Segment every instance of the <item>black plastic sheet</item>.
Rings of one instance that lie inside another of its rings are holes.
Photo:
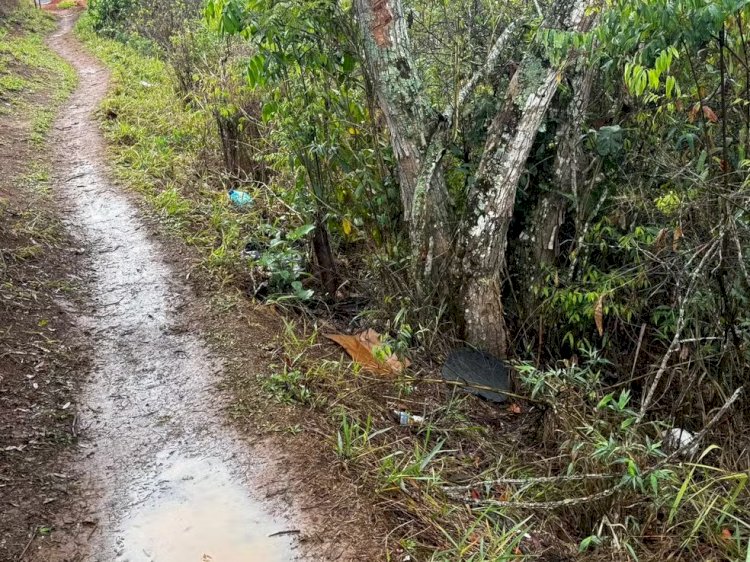
[[[504,362],[488,353],[467,348],[461,348],[452,351],[448,356],[442,370],[443,378],[449,381],[463,382],[468,385],[474,385],[496,389],[500,391],[510,391],[510,385],[509,368]],[[508,399],[505,395],[489,390],[468,386],[463,389],[490,401],[502,403]]]

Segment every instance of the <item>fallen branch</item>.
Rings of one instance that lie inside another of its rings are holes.
[[[513,398],[539,404],[549,404],[548,402],[541,400],[531,398],[527,396],[517,394],[490,386],[477,384],[468,383],[461,381],[451,381],[443,379],[432,379],[408,377],[403,377],[398,379],[399,382],[421,383],[436,384],[444,384],[453,386],[469,388],[494,392],[500,394]]]
[[[29,540],[20,554],[16,560],[21,561],[29,549],[31,545],[36,537],[39,527],[40,526],[35,526],[33,529],[31,536]]]
[[[608,479],[617,478],[620,475],[608,474],[583,474],[581,475],[565,475],[542,477],[512,478],[502,478],[463,485],[443,486],[443,490],[447,492],[452,491],[469,490],[481,486],[512,484],[533,484],[563,482]]]

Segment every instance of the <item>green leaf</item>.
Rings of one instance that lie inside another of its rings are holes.
[[[295,241],[305,237],[306,236],[315,229],[315,225],[311,224],[305,224],[295,229],[287,234],[286,238],[290,241]]]
[[[614,156],[620,152],[623,146],[624,136],[621,127],[617,125],[607,126],[599,128],[596,137],[596,150],[600,156]]]
[[[671,98],[676,84],[676,79],[672,76],[668,76],[666,80],[666,94],[667,98]]]

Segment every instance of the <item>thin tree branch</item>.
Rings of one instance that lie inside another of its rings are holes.
[[[641,421],[650,405],[659,384],[666,371],[669,359],[679,346],[680,337],[685,323],[686,302],[695,285],[696,280],[710,257],[712,257],[722,237],[718,236],[712,243],[695,269],[690,276],[690,281],[684,295],[681,300],[680,305],[675,333],[669,347],[663,357],[660,366],[652,383],[651,384],[641,405],[641,409],[637,418],[637,424]]]
[[[524,502],[472,499],[457,497],[455,493],[448,493],[449,496],[472,505],[490,505],[500,507],[527,509],[537,509],[548,510],[579,505],[607,498],[621,490],[631,483],[629,479],[624,479],[616,485],[597,493],[582,497],[568,498],[562,500],[543,502]],[[700,442],[708,432],[726,413],[742,393],[744,387],[739,387],[705,426],[694,438],[680,447],[671,454],[642,473],[641,479],[645,479],[656,471],[667,465],[680,455]]]
[[[518,22],[513,22],[505,28],[488,53],[487,58],[483,66],[477,70],[461,89],[456,97],[455,103],[449,103],[443,111],[443,117],[450,123],[455,113],[469,98],[473,93],[480,81],[492,74],[498,64],[498,60],[505,49],[509,40],[518,26]]]

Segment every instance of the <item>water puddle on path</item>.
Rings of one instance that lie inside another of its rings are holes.
[[[130,561],[180,561],[219,562],[225,561],[268,562],[286,562],[288,554],[280,547],[284,540],[283,535],[271,536],[283,531],[269,521],[265,513],[248,500],[242,487],[238,485],[221,462],[211,459],[185,458],[172,454],[159,478],[159,490],[125,519],[125,532],[122,538],[120,556]]]

